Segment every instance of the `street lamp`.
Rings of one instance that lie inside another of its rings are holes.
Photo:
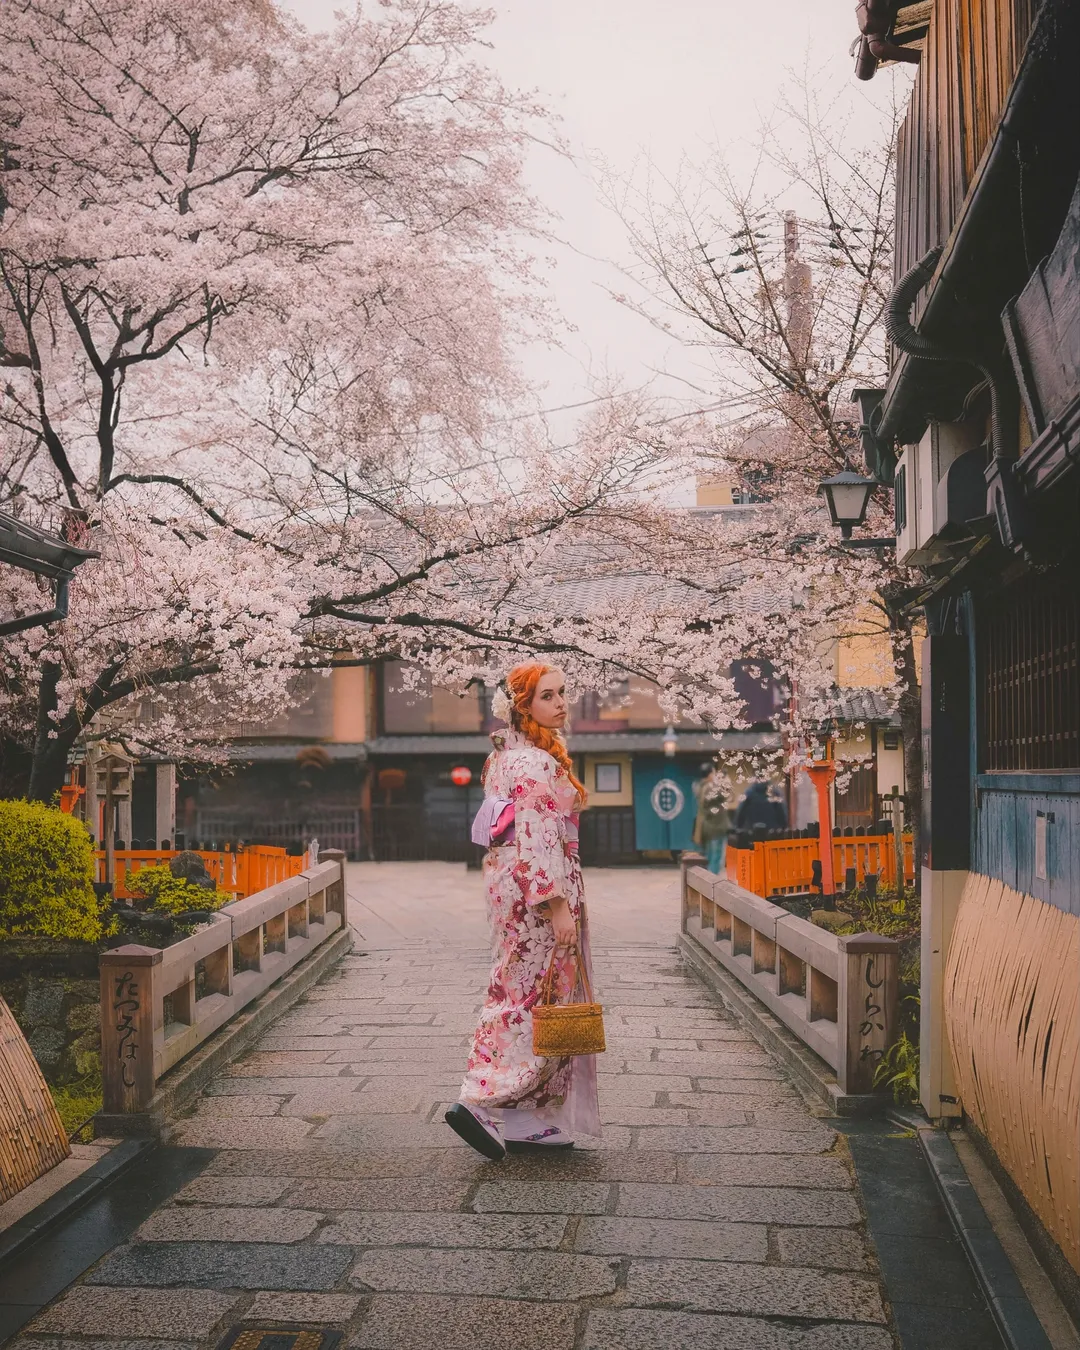
[[[840,528],[845,539],[850,539],[853,527],[863,525],[870,497],[875,487],[871,480],[865,479],[848,467],[839,473],[821,482],[818,488],[825,496],[832,523]]]
[[[51,579],[55,582],[55,601],[53,609],[0,623],[0,636],[6,636],[64,618],[68,612],[68,587],[75,568],[87,559],[100,556],[97,551],[78,548],[59,537],[18,520],[0,511],[0,561]]]
[[[677,749],[677,736],[673,726],[669,723],[664,732],[663,749],[665,756],[671,760],[675,757]]]
[[[851,539],[852,529],[864,522],[870,497],[879,483],[863,478],[848,467],[819,484],[819,491],[825,496],[832,523],[840,528],[843,538],[843,546],[849,549],[870,548],[879,549],[896,547],[894,538]]]

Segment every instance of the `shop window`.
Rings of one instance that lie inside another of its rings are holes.
[[[595,767],[595,781],[597,794],[609,793],[614,794],[622,792],[622,765],[618,762],[611,763],[597,763]]]

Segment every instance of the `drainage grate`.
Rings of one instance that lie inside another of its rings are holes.
[[[281,1328],[269,1329],[233,1327],[219,1344],[216,1350],[333,1350],[340,1345],[343,1332],[335,1330],[316,1330],[296,1328]]]

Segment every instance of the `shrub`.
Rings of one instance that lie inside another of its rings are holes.
[[[95,863],[90,836],[82,822],[54,808],[35,802],[11,800],[0,801],[0,938],[24,934],[95,943],[103,937],[103,905],[94,892]]]
[[[167,865],[144,868],[128,875],[126,885],[138,908],[153,913],[174,915],[193,910],[215,911],[233,898],[229,892],[218,892],[195,884],[183,877],[174,876]]]
[[[888,1087],[896,1104],[907,1106],[918,1103],[919,1093],[920,1053],[918,1043],[910,1039],[906,1031],[902,1032],[880,1061],[876,1069],[873,1082],[875,1087]]]

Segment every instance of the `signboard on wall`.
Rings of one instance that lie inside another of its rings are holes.
[[[693,790],[695,776],[690,769],[673,760],[634,758],[633,776],[636,846],[638,850],[682,850],[692,848],[692,834],[697,805]]]

